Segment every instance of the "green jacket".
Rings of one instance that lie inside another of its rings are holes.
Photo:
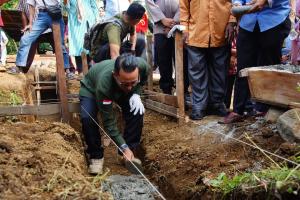
[[[142,58],[138,58],[139,64],[140,83],[134,87],[131,93],[127,94],[120,89],[113,77],[112,72],[114,69],[115,60],[106,60],[102,62],[95,64],[89,71],[81,81],[81,85],[79,95],[95,99],[102,119],[105,130],[117,144],[119,146],[126,143],[118,130],[115,115],[114,115],[112,102],[119,102],[126,99],[134,93],[139,94],[141,93],[142,87],[146,82],[148,77],[148,71],[150,66]]]

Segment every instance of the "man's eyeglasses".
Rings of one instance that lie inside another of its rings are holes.
[[[137,86],[136,85],[140,83],[140,77],[138,77],[138,80],[127,82],[122,82],[116,77],[114,77],[117,83],[120,87],[131,87],[129,86],[133,87]]]

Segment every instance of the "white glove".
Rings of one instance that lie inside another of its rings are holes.
[[[173,26],[173,27],[169,32],[167,36],[169,38],[170,38],[175,34],[173,33],[177,30],[182,32],[183,31],[187,28],[186,27],[182,25],[177,25]]]
[[[136,94],[133,94],[129,101],[130,109],[131,107],[130,112],[132,112],[134,111],[134,113],[132,114],[136,115],[139,111],[140,115],[144,114],[145,110],[144,106],[141,100],[140,95]]]

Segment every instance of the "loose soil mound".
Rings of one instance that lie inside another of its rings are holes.
[[[28,97],[28,93],[30,92],[30,87],[24,75],[12,75],[5,73],[0,73],[0,83],[1,87],[0,92],[0,102],[3,107],[3,105],[7,105],[22,104],[24,100],[28,103],[32,102],[32,96]]]
[[[69,126],[61,123],[54,123],[38,122],[30,124],[26,124],[21,122],[17,123],[5,123],[1,122],[0,127],[0,199],[64,199],[73,199],[77,197],[81,199],[95,199],[101,197],[108,199],[107,194],[101,194],[100,189],[97,189],[102,177],[88,178],[86,172],[84,156],[81,141],[78,133]]]

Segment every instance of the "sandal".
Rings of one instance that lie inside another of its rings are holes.
[[[11,68],[7,70],[7,73],[14,75],[17,75],[22,73],[19,67],[11,67]]]

